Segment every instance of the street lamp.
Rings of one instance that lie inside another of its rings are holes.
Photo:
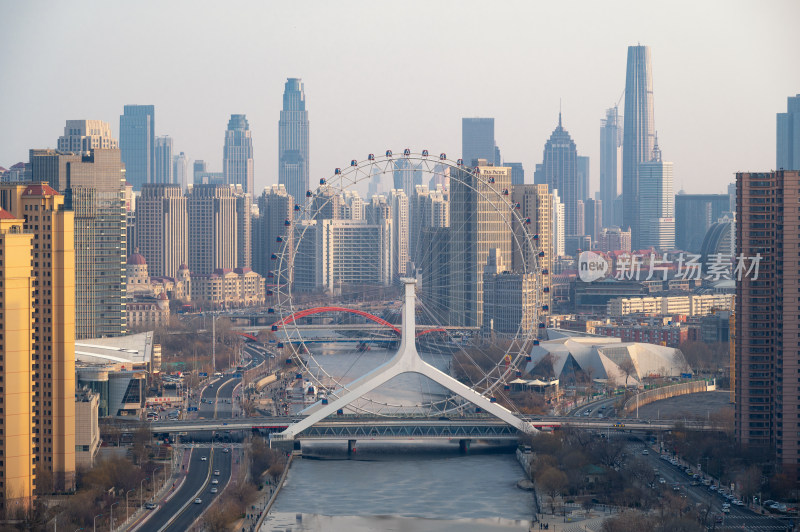
[[[135,492],[135,488],[131,490],[127,491],[125,495],[126,499],[126,522],[128,521],[129,513],[128,494],[131,492]]]
[[[149,480],[149,477],[145,477],[145,478],[141,480],[140,485],[140,506],[144,507],[143,506],[143,483],[148,480]]]
[[[96,532],[96,519],[101,516],[105,514],[102,513],[95,516],[93,522],[93,532]]]
[[[119,501],[112,503],[110,507],[110,515],[109,532],[113,532],[113,506],[119,504]]]
[[[152,491],[153,491],[154,498],[155,496],[156,491],[155,487],[156,477],[156,473],[162,469],[161,467],[154,469],[153,473],[152,481],[153,487]]]

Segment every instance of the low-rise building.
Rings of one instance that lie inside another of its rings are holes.
[[[629,298],[614,298],[607,303],[606,314],[611,317],[619,317],[634,314],[669,315],[703,316],[711,313],[715,310],[731,308],[734,296],[733,294],[692,294],[676,296],[660,296]]]
[[[211,274],[203,275],[192,275],[191,280],[191,290],[192,300],[201,306],[213,309],[248,306],[264,306],[266,299],[265,278],[248,268],[238,268],[236,269],[220,269]]]
[[[689,330],[686,326],[670,325],[625,324],[620,325],[609,324],[594,327],[594,333],[605,336],[619,338],[624,342],[639,342],[677,348],[688,339]]]
[[[169,301],[165,293],[160,293],[157,297],[147,296],[138,297],[126,303],[126,308],[128,320],[128,326],[132,329],[150,329],[169,326],[170,312]]]
[[[75,442],[76,448],[75,459],[77,467],[89,468],[93,467],[95,458],[100,446],[99,413],[99,404],[100,398],[98,394],[93,393],[87,389],[77,391],[75,399]]]

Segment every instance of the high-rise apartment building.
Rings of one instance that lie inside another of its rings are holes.
[[[553,197],[546,185],[512,185],[511,197],[514,204],[520,204],[519,217],[514,217],[512,222],[514,241],[512,245],[511,270],[517,273],[523,272],[532,273],[542,270],[553,271],[554,248],[553,243]],[[550,306],[551,301],[550,282],[550,275],[542,275],[540,280],[541,290],[541,304]],[[534,235],[538,235],[537,240],[533,239]]]
[[[578,206],[577,201],[581,199],[578,195],[577,152],[575,143],[562,125],[561,112],[559,118],[557,126],[544,146],[543,169],[545,181],[551,190],[557,189],[564,207],[565,215],[564,226],[566,235],[583,235],[582,229],[578,232]]]
[[[81,155],[59,153],[53,150],[30,150],[31,175],[34,181],[46,182],[53,188],[64,194],[66,208],[74,211],[75,225],[74,231],[76,308],[75,334],[77,339],[124,335],[127,329],[126,297],[127,217],[125,202],[125,173],[119,149],[96,149]]]
[[[124,113],[120,117],[120,148],[122,153],[121,157],[126,169],[126,178],[133,186],[135,190],[140,190],[144,183],[154,183],[155,173],[155,142],[154,105],[124,105]]]
[[[236,268],[252,268],[252,208],[253,202],[251,194],[244,192],[239,184],[234,189],[234,194],[236,201],[237,252]]]
[[[75,482],[75,258],[74,213],[65,209],[64,197],[45,183],[0,185],[0,213],[4,212],[23,222],[20,228],[29,241],[27,249],[3,250],[0,272],[17,269],[15,276],[29,277],[27,289],[19,279],[9,283],[5,279],[0,295],[2,334],[0,341],[5,362],[2,370],[5,391],[3,417],[6,431],[2,433],[6,446],[0,467],[25,473],[30,470],[28,455],[33,452],[38,489],[44,493],[75,490]],[[32,426],[32,444],[27,436],[8,437],[22,428],[26,433]],[[20,418],[26,418],[32,404],[33,410],[32,425]],[[31,446],[24,450],[16,449],[16,444],[23,445],[23,438]],[[20,343],[15,337],[20,333],[26,334]],[[10,346],[20,350],[13,355]],[[31,294],[25,298],[19,290]]]
[[[156,137],[155,154],[155,176],[154,183],[169,184],[174,184],[173,173],[173,139],[168,136],[160,136]]]
[[[780,171],[737,174],[736,248],[746,259],[741,278],[736,284],[735,317],[735,432],[742,444],[776,451],[778,460],[790,475],[796,475],[800,461],[800,394],[797,383],[800,372],[800,267],[797,262],[800,251],[800,230],[796,221],[789,223],[800,204],[800,171]],[[754,270],[753,257],[759,257],[758,270]]]
[[[437,252],[437,250],[425,248],[422,236],[425,229],[449,227],[449,195],[442,185],[437,185],[434,190],[430,190],[428,186],[418,184],[415,188],[415,193],[410,199],[409,258],[418,266],[426,255]]]
[[[649,161],[655,142],[653,87],[651,57],[650,47],[638,45],[628,47],[625,95],[622,183],[623,187],[623,229],[631,228],[634,248],[639,249],[639,208],[640,204],[639,185],[640,163]]]
[[[149,276],[162,277],[175,277],[181,264],[187,263],[188,255],[188,220],[187,201],[179,185],[157,183],[159,184],[144,184],[136,205],[136,229],[139,253],[147,260]]]
[[[600,193],[599,198],[605,207],[603,215],[603,227],[615,226],[613,205],[621,190],[622,162],[622,150],[623,130],[621,120],[617,106],[606,110],[606,118],[601,121],[600,138]]]
[[[631,235],[630,230],[625,231],[620,229],[621,228],[615,226],[610,228],[605,228],[600,232],[597,248],[598,250],[603,252],[618,251],[624,251],[631,252]]]
[[[535,319],[537,315],[537,294],[536,274],[512,272],[497,249],[491,249],[483,272],[484,306],[482,328],[483,334],[511,338],[534,338],[537,333],[537,324]]]
[[[218,269],[233,269],[237,267],[238,235],[235,188],[228,185],[218,185],[206,184],[192,186],[187,195],[188,224],[188,265],[192,274],[211,274]]]
[[[392,255],[395,261],[393,268],[395,275],[400,276],[405,276],[407,272],[407,265],[410,259],[409,250],[409,231],[410,227],[409,212],[409,198],[403,190],[392,189],[389,194],[389,200],[391,205],[392,221]]]
[[[451,179],[451,224],[450,261],[452,265],[449,274],[450,283],[448,307],[450,311],[449,321],[451,325],[480,327],[483,319],[483,270],[487,262],[490,249],[496,248],[503,256],[510,257],[512,233],[511,214],[502,192],[511,189],[510,168],[489,166],[485,160],[480,159],[475,172],[459,171],[458,179]]]
[[[671,162],[663,162],[660,150],[656,140],[651,159],[647,162],[640,163],[639,174],[639,221],[637,225],[639,233],[639,248],[653,247],[658,250],[664,251],[674,249],[675,245],[675,231],[673,177],[673,166]]]
[[[35,487],[33,364],[33,352],[34,274],[31,267],[33,251],[32,234],[23,232],[23,221],[0,207],[0,280],[3,288],[0,292],[0,330],[4,334],[0,338],[0,350],[4,363],[0,373],[4,386],[0,394],[3,410],[0,423],[3,433],[3,460],[0,464],[0,504],[5,512],[18,508],[23,509],[29,507]]]
[[[118,147],[117,142],[112,136],[109,123],[98,120],[67,120],[64,130],[64,134],[59,138],[57,144],[58,150],[63,152],[84,153],[94,149],[114,149]]]
[[[721,218],[731,208],[731,203],[727,194],[686,194],[679,192],[675,197],[675,219],[676,245],[678,249],[694,253],[700,252],[705,235],[709,228]]]
[[[393,179],[394,189],[403,190],[409,198],[414,194],[416,185],[422,184],[422,169],[420,164],[413,164],[408,158],[399,158],[394,161]]]
[[[787,97],[787,113],[777,113],[777,132],[776,169],[795,170],[800,169],[800,93],[794,97]]]
[[[293,241],[294,232],[292,228],[294,199],[287,193],[284,185],[273,185],[269,188],[264,190],[258,199],[258,204],[260,216],[254,224],[253,269],[266,278],[270,271],[288,272],[288,278],[280,279],[276,276],[269,280],[269,284],[282,284],[291,282],[291,268],[294,248]],[[284,242],[278,242],[279,237]]]
[[[496,154],[494,118],[462,118],[462,157],[463,161],[466,166],[476,166],[476,162],[480,159],[484,159],[488,162],[499,165],[499,161],[495,161]]]
[[[552,231],[553,237],[553,246],[555,257],[560,257],[565,255],[566,251],[565,216],[565,211],[564,204],[557,189],[552,190],[553,206],[552,217],[553,215],[553,227]]]
[[[296,202],[302,204],[305,199],[306,191],[310,188],[309,153],[309,122],[303,81],[298,78],[288,78],[286,82],[283,97],[283,107],[280,113],[279,126],[279,161],[278,182],[284,186],[288,194],[293,197]]]
[[[180,152],[178,156],[173,156],[173,182],[181,187],[182,192],[186,190],[189,182],[188,179],[189,162],[184,152]]]
[[[254,173],[253,144],[248,122],[244,114],[232,114],[227,127],[225,138],[223,160],[223,170],[225,182],[229,184],[243,186],[243,191],[252,195],[254,191]]]

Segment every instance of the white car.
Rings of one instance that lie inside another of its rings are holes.
[[[201,456],[200,459],[202,461],[207,461],[208,459],[208,457],[206,456]]]
[[[214,470],[213,474],[215,475],[213,476],[220,476],[220,471],[218,470]]]
[[[214,494],[218,493],[218,488],[214,487],[213,486],[210,490],[210,493]]]
[[[642,455],[649,455],[649,451],[647,449],[643,449],[645,450],[642,450]]]
[[[197,498],[194,500],[194,504],[201,504],[202,502],[203,501],[199,498]]]
[[[219,484],[219,480],[217,479],[212,479],[211,483],[212,485],[216,485]]]

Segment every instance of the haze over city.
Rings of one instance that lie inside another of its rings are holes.
[[[253,133],[256,189],[277,182],[277,124],[285,78],[303,78],[311,124],[311,178],[326,177],[353,158],[363,159],[367,153],[407,147],[459,154],[462,116],[495,116],[497,142],[505,161],[522,161],[531,183],[535,164],[541,162],[543,145],[557,123],[559,108],[580,154],[591,157],[591,190],[598,190],[599,130],[605,109],[620,101],[624,89],[627,46],[639,43],[652,47],[656,129],[665,159],[675,163],[675,189],[694,193],[723,192],[736,171],[773,168],[775,159],[775,113],[785,110],[786,98],[800,86],[800,50],[793,32],[800,14],[798,2],[676,2],[653,4],[634,2],[553,4],[522,2],[472,2],[404,2],[395,9],[376,9],[374,2],[280,4],[188,2],[103,3],[2,2],[0,12],[5,27],[0,39],[0,62],[7,77],[0,106],[0,121],[7,125],[0,134],[0,166],[27,160],[30,147],[54,147],[66,119],[91,118],[109,122],[116,137],[124,103],[154,104],[159,116],[155,134],[172,136],[176,152],[207,161],[209,170],[221,171],[223,135],[230,113],[246,113]]]

